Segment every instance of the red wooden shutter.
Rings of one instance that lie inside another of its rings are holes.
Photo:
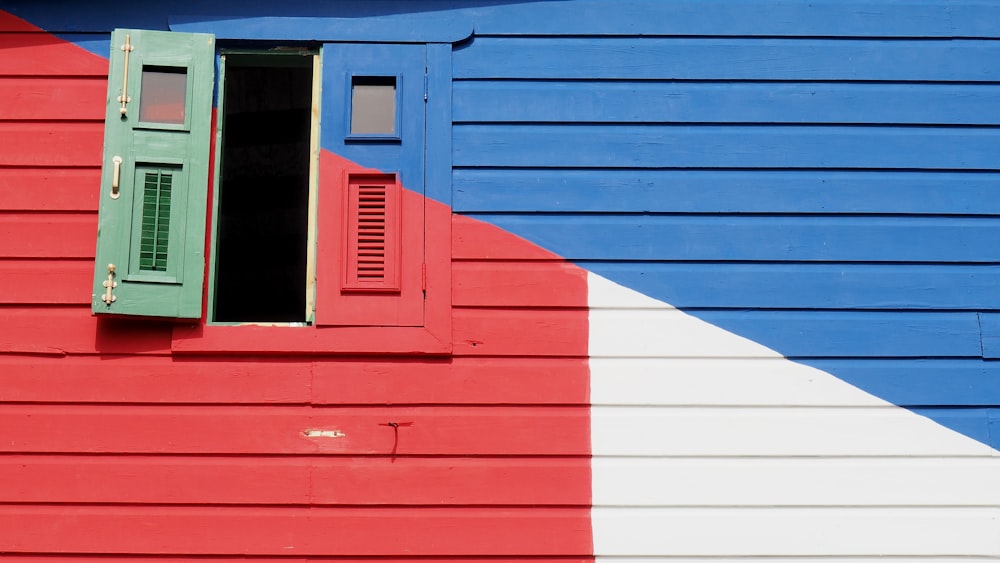
[[[394,327],[424,326],[425,301],[423,275],[425,248],[425,199],[401,185],[399,173],[356,168],[330,154],[325,154],[320,166],[321,190],[318,232],[316,306],[314,321],[317,326]]]
[[[345,210],[346,244],[341,291],[356,292],[400,293],[400,286],[401,231],[400,226],[400,188],[394,174],[350,174],[347,179]]]

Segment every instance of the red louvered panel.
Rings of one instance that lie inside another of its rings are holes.
[[[426,252],[427,200],[411,187],[402,184],[399,173],[362,168],[324,150],[320,163],[319,217],[329,218],[331,228],[319,227],[317,234],[317,253],[324,258],[316,263],[317,286],[315,326],[323,327],[425,327]],[[450,254],[435,255],[432,269],[437,275],[431,282],[441,282],[446,274],[450,281]],[[385,342],[398,337],[388,334],[377,339],[380,353],[386,349]],[[450,223],[450,210],[435,216],[446,225]],[[435,294],[444,301],[446,295],[440,289]],[[415,350],[429,350],[423,342]],[[432,338],[438,341],[450,330]]]
[[[346,195],[347,201],[344,208],[346,213],[345,224],[347,230],[343,281],[342,286],[343,291],[399,293],[400,289],[400,190],[394,174],[348,174]]]

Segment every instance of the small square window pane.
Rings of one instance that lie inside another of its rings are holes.
[[[352,77],[351,112],[351,134],[395,134],[396,114],[396,77]]]
[[[174,124],[183,124],[185,120],[187,80],[187,68],[180,67],[144,66],[142,71],[141,94],[139,121]]]

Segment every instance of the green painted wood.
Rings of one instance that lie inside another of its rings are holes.
[[[204,244],[212,97],[214,82],[214,37],[210,35],[128,30],[117,30],[113,33],[105,124],[104,157],[100,196],[100,216],[92,304],[94,314],[189,318],[200,318],[204,261]],[[183,105],[162,99],[162,88],[151,86],[149,94],[143,92],[143,69],[151,67],[182,69],[186,76]],[[110,264],[114,264],[114,301],[107,305],[103,299]],[[118,198],[111,197],[116,157],[121,157]],[[119,48],[128,37],[133,50],[129,53],[126,84],[125,53]],[[119,99],[125,83],[129,99],[123,116]]]

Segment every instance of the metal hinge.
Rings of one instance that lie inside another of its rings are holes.
[[[428,72],[426,67],[425,66],[424,83],[424,101],[427,102],[428,100]]]
[[[426,277],[427,273],[426,268],[426,263],[421,263],[421,289],[424,293],[425,298],[426,296]]]

